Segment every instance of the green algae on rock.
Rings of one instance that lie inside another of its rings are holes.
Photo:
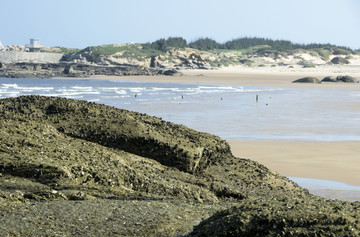
[[[14,99],[4,99],[2,105],[0,113],[6,118],[8,114],[10,119],[15,113],[19,118],[23,116],[22,120],[27,119],[49,123],[59,131],[71,137],[79,138],[97,143],[101,145],[122,150],[156,160],[165,165],[175,167],[183,171],[193,173],[206,168],[210,163],[214,163],[218,160],[231,154],[229,145],[223,140],[213,135],[198,132],[180,125],[176,125],[157,118],[138,113],[122,110],[107,106],[83,101],[68,100],[64,98],[60,98],[33,96],[27,97],[25,96]]]
[[[233,156],[227,142],[216,136],[196,131],[181,125],[176,125],[151,116],[93,103],[62,98],[35,96],[0,99],[0,214],[0,223],[5,223],[0,230],[0,235],[52,235],[56,236],[85,235],[91,236],[108,235],[122,235],[176,236],[188,234],[192,236],[236,236],[240,235],[263,236],[320,235],[331,236],[331,234],[353,236],[359,235],[359,203],[326,200],[313,195],[293,182],[271,171],[257,162]],[[195,225],[194,232],[189,233]]]
[[[319,199],[315,202],[311,199],[295,200],[297,199],[286,199],[286,202],[280,202],[276,200],[255,200],[247,199],[237,206],[217,213],[211,217],[205,220],[199,225],[195,227],[193,232],[188,236],[359,236],[360,222],[359,223],[360,207],[360,203],[343,203],[339,206],[339,202],[329,200]]]

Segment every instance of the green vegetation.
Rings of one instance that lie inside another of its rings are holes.
[[[313,50],[315,51],[313,52],[317,52],[320,57],[325,61],[328,61],[330,59],[331,51],[329,49],[321,48],[317,48]]]
[[[283,40],[273,40],[265,38],[251,37],[247,37],[230,40],[222,44],[210,38],[201,38],[189,43],[182,37],[170,37],[166,39],[162,38],[151,43],[135,44],[128,44],[118,45],[114,44],[110,45],[94,46],[85,48],[92,51],[98,55],[111,55],[125,50],[130,57],[132,53],[135,55],[141,55],[145,56],[150,55],[158,55],[172,48],[178,49],[187,47],[201,50],[210,51],[219,50],[223,51],[230,50],[235,50],[240,51],[246,54],[258,54],[266,56],[270,54],[281,54],[300,49],[315,51],[319,55],[325,60],[329,59],[330,54],[339,55],[348,55],[354,53],[358,53],[360,50],[354,51],[347,47],[337,46],[329,44],[302,44],[292,43],[291,41]],[[66,52],[65,47],[62,52]]]
[[[95,54],[99,55],[103,55],[105,56],[115,54],[123,50],[123,48],[120,44],[119,46],[115,45],[112,44],[112,45],[93,46],[91,46],[83,50],[88,50],[93,52]]]
[[[170,37],[167,39],[160,39],[152,43],[145,44],[145,48],[151,48],[149,49],[159,50],[164,52],[168,50],[170,48],[183,48],[187,47],[187,41],[181,37]]]
[[[324,49],[331,50],[335,54],[343,54],[347,55],[353,52],[350,48],[341,46],[337,46],[329,44],[302,44],[292,43],[291,41],[283,40],[274,40],[265,38],[253,37],[245,37],[243,38],[233,39],[222,44],[215,41],[215,40],[208,38],[201,38],[193,42],[188,44],[188,47],[195,48],[203,50],[222,49],[240,50],[244,49],[248,49],[252,47],[258,47],[260,46],[259,50],[264,50],[264,49],[282,52],[299,49],[307,49],[311,50],[318,49]]]
[[[138,60],[141,61],[148,58],[152,56],[157,56],[162,54],[163,52],[152,47],[148,44],[113,44],[111,45],[94,46],[83,49],[82,52],[91,52],[92,58],[96,59],[97,58],[101,56],[103,56],[116,55],[113,57],[122,58],[133,58]]]
[[[135,60],[151,65],[159,65],[163,66],[170,65],[177,67],[189,67],[193,68],[200,67],[217,67],[242,64],[251,67],[256,64],[252,60],[257,61],[257,64],[264,64],[253,58],[260,57],[267,57],[277,61],[282,58],[286,58],[292,56],[298,61],[303,59],[295,55],[301,53],[306,53],[315,57],[319,57],[326,62],[329,62],[333,55],[342,55],[347,60],[351,59],[351,55],[356,53],[360,54],[360,50],[354,51],[349,48],[328,44],[299,44],[284,40],[273,40],[265,38],[251,37],[247,37],[230,40],[224,43],[220,43],[208,37],[198,39],[188,43],[183,37],[170,37],[160,39],[153,42],[128,44],[114,44],[88,47],[78,52],[80,56],[75,55],[71,57],[76,51],[66,51],[66,49],[60,49],[66,54],[64,61],[69,57],[69,60],[86,58],[87,61],[97,63],[101,62],[103,58],[110,55],[114,58],[122,58]],[[316,67],[312,62],[301,61],[299,64],[305,67]],[[206,52],[191,51],[191,49],[201,50]],[[182,49],[183,52],[174,51],[174,49]],[[347,64],[347,61],[341,61],[342,64]],[[282,67],[287,65],[278,65]],[[116,64],[116,60],[113,60]]]
[[[223,49],[224,47],[220,44],[215,41],[215,40],[208,38],[201,38],[193,42],[188,45],[191,48],[193,48],[201,50],[208,50],[219,49]]]
[[[348,55],[352,53],[352,50],[346,48],[334,47],[332,49],[332,53],[335,55]]]
[[[50,51],[50,52],[55,53],[60,53],[64,54],[75,53],[81,51],[80,49],[75,49],[63,47],[55,47],[55,50],[54,51]]]
[[[316,65],[310,62],[303,60],[299,62],[298,65],[300,65],[304,67],[305,68],[315,68],[316,66]]]

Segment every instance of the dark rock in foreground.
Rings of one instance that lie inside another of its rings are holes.
[[[12,235],[55,235],[68,236],[75,235],[98,236],[102,235],[159,236],[178,236],[191,232],[194,226],[198,225],[190,235],[199,236],[249,236],[300,235],[309,236],[314,234],[323,235],[354,236],[359,235],[360,204],[327,200],[311,195],[291,181],[272,172],[258,162],[232,156],[228,143],[218,137],[195,131],[184,126],[169,123],[155,117],[98,104],[61,98],[34,96],[0,99],[0,210],[1,236]]]
[[[358,214],[354,216],[348,214],[348,211],[358,210],[360,206],[359,203],[349,203],[340,208],[336,202],[321,200],[315,206],[310,202],[306,200],[301,200],[285,199],[285,203],[274,201],[252,200],[246,200],[237,206],[217,213],[211,217],[205,220],[199,225],[195,227],[193,232],[188,236],[286,236],[359,236],[358,230],[359,226]]]
[[[305,78],[301,78],[294,81],[291,83],[320,83],[322,82],[318,79],[314,77],[303,77]]]
[[[215,163],[221,159],[231,156],[230,147],[224,140],[212,135],[195,131],[180,125],[176,125],[157,118],[138,113],[117,109],[111,107],[83,101],[76,101],[63,98],[33,96],[29,97],[24,96],[16,99],[3,99],[2,113],[7,117],[6,111],[13,112],[9,117],[15,116],[24,120],[37,121],[49,124],[60,132],[69,136],[97,143],[104,146],[121,150],[156,160],[164,165],[174,167],[189,173],[200,172],[207,168],[211,164]]]

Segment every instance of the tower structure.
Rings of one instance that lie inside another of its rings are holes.
[[[40,52],[40,51],[42,47],[40,44],[40,39],[36,38],[32,38],[31,40],[30,38],[30,44],[27,44],[26,47],[27,48],[29,52]]]

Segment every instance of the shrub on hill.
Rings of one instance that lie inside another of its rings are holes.
[[[165,51],[170,48],[184,48],[187,46],[187,42],[184,38],[180,37],[170,37],[167,39],[161,39],[157,40],[149,45],[150,47],[151,48],[156,50]]]
[[[332,49],[332,53],[335,55],[348,55],[352,53],[353,52],[349,49],[348,49],[337,47],[333,48]]]
[[[214,40],[209,38],[201,38],[193,42],[188,45],[189,47],[201,50],[207,50],[218,49],[223,48],[221,44],[220,44]]]

